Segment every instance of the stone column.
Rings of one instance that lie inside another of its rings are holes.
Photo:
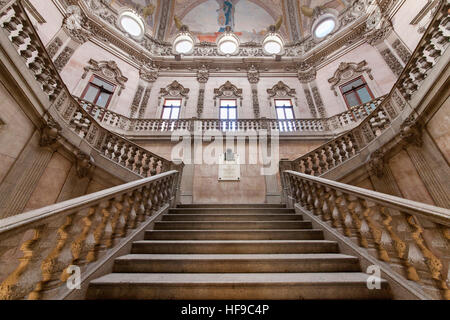
[[[258,94],[258,84],[260,77],[259,72],[253,64],[247,71],[248,80],[249,80],[251,86],[252,92],[252,101],[255,120],[260,118],[260,108]]]
[[[159,74],[159,70],[153,65],[149,65],[141,68],[140,71],[140,84],[135,95],[132,105],[132,111],[131,109],[132,114],[131,118],[135,117],[135,114],[138,113],[138,118],[141,119],[145,117],[145,114],[154,82],[158,79]],[[136,111],[133,114],[133,109]]]
[[[318,118],[318,109],[321,117],[324,117],[325,111],[323,107],[323,103],[315,81],[317,72],[315,67],[307,63],[300,63],[298,70],[298,78],[302,86],[310,112],[313,118]],[[314,100],[312,99],[314,95]],[[316,100],[316,102],[313,101]]]
[[[36,187],[40,179],[51,159],[53,154],[59,146],[59,132],[60,128],[53,122],[49,122],[49,125],[43,128],[40,132],[36,131],[31,138],[4,179],[0,186],[0,219],[16,215],[22,213],[28,201]]]
[[[209,70],[206,65],[202,65],[197,71],[197,80],[199,83],[199,88],[197,104],[197,118],[199,118],[200,119],[203,112],[204,106],[204,102],[205,86],[209,79]]]
[[[445,162],[437,163],[433,154],[439,156],[440,154],[433,142],[424,132],[422,124],[418,121],[410,117],[405,122],[401,127],[401,132],[400,134],[405,144],[404,148],[408,154],[416,170],[434,201],[437,206],[445,208],[450,208],[450,197],[449,176],[447,170],[440,170],[440,168],[445,167]],[[424,143],[425,138],[427,143],[425,145]]]
[[[93,163],[94,161],[91,157],[77,150],[76,155],[76,160],[74,164],[71,168],[56,202],[60,202],[76,198],[85,195],[90,182],[91,182],[93,173],[95,168]]]

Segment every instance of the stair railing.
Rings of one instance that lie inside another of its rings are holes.
[[[91,115],[87,113],[71,95],[62,80],[32,24],[20,1],[9,1],[8,3],[2,2],[0,8],[0,27],[13,46],[4,50],[9,53],[15,52],[17,56],[13,61],[21,71],[23,76],[33,89],[45,111],[40,115],[47,123],[56,122],[60,134],[73,145],[80,148],[85,153],[91,154],[96,153],[129,172],[134,172],[134,179],[140,177],[147,177],[171,170],[172,162],[147,150],[117,134],[102,127]]]
[[[35,299],[56,299],[71,289],[67,285],[75,269],[79,268],[79,275],[91,270],[93,265],[124,241],[127,236],[161,210],[175,204],[179,186],[179,171],[169,171],[151,177],[128,183],[105,190],[0,220],[0,300]]]
[[[397,197],[297,172],[287,170],[283,172],[286,183],[289,207],[297,206],[322,220],[325,224],[337,231],[341,236],[349,239],[360,248],[376,258],[380,265],[386,264],[426,297],[434,299],[450,299],[449,281],[447,277],[449,265],[450,215],[450,210]]]
[[[308,153],[292,161],[290,165],[291,169],[300,172],[317,176],[322,175],[357,155],[377,138],[390,129],[394,120],[400,117],[406,118],[416,109],[409,104],[414,94],[420,89],[421,85],[436,65],[448,47],[450,35],[450,19],[448,12],[450,6],[448,1],[443,1],[439,7],[431,23],[391,91],[371,114],[353,129],[322,145]]]

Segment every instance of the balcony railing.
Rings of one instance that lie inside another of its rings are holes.
[[[76,98],[80,105],[93,117],[100,123],[111,130],[115,129],[122,133],[149,135],[160,133],[170,133],[177,130],[186,130],[190,132],[201,129],[204,131],[209,130],[215,130],[231,132],[233,131],[240,132],[255,130],[277,131],[281,134],[292,134],[305,132],[316,133],[331,134],[349,129],[353,127],[368,116],[374,110],[378,107],[385,97],[382,96],[367,103],[353,107],[349,110],[325,119],[301,119],[285,120],[261,118],[262,119],[241,119],[230,121],[226,121],[218,119],[181,119],[175,120],[153,119],[132,119],[125,116],[92,104],[79,98]]]

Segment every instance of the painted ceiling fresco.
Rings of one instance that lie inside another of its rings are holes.
[[[274,24],[278,17],[282,15],[282,0],[266,0],[262,1],[250,0],[201,0],[197,1],[187,0],[175,0],[174,14],[181,19],[183,23],[187,25],[200,41],[215,42],[217,38],[225,29],[228,25],[237,34],[242,42],[260,42],[264,36],[269,25]],[[169,35],[174,35],[177,31],[172,24]],[[280,31],[285,34],[285,28]]]
[[[160,0],[112,0],[110,4],[121,7],[125,6],[133,9],[141,15],[144,19],[149,27],[153,30],[157,24],[156,17],[159,10]],[[162,1],[168,1],[164,0]]]

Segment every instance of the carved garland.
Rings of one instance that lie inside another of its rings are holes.
[[[373,80],[373,76],[371,72],[371,69],[367,67],[367,62],[364,60],[358,63],[351,63],[341,62],[333,77],[327,80],[331,85],[331,89],[333,90],[335,95],[338,96],[336,89],[336,85],[337,86],[343,82],[349,80],[354,77],[363,73],[366,72],[371,80]]]
[[[217,100],[220,99],[239,99],[240,101],[240,105],[242,108],[243,96],[243,90],[240,88],[238,88],[229,81],[228,80],[225,84],[218,88],[214,89],[214,106],[217,106]]]
[[[124,77],[121,71],[117,66],[116,62],[112,61],[102,61],[98,62],[93,59],[89,59],[89,65],[84,68],[85,71],[82,76],[82,79],[85,79],[87,75],[90,71],[94,74],[98,75],[102,77],[106,77],[109,80],[111,80],[120,86],[119,94],[119,97],[123,89],[125,89],[125,84],[128,80],[128,78]]]

